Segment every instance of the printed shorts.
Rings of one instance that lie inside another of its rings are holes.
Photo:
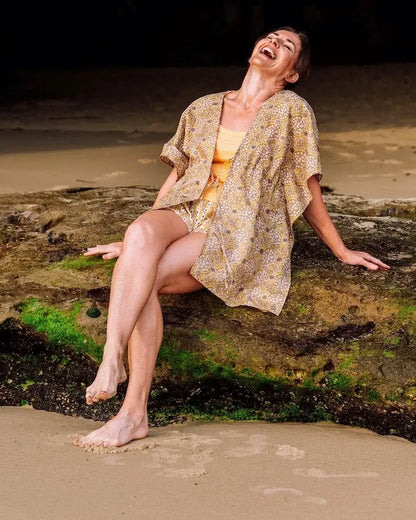
[[[202,232],[207,233],[210,225],[211,219],[214,213],[215,206],[215,202],[201,199],[183,203],[165,208],[173,211],[183,219],[188,228],[189,232]]]

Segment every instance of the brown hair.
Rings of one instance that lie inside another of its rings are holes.
[[[295,66],[295,71],[298,73],[299,77],[297,81],[293,83],[286,82],[285,89],[293,89],[302,81],[307,78],[310,72],[311,65],[310,58],[310,46],[309,39],[306,33],[297,30],[290,26],[283,26],[278,28],[273,31],[270,31],[256,41],[256,45],[260,39],[264,38],[272,32],[277,32],[283,30],[291,32],[295,34],[300,38],[301,46]]]

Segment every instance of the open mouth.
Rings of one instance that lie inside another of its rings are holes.
[[[268,57],[273,60],[277,58],[276,57],[272,49],[271,48],[266,46],[267,47],[262,48],[260,52],[264,54]]]

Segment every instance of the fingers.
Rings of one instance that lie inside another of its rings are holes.
[[[110,244],[108,245],[99,245],[92,247],[86,248],[88,249],[84,252],[84,256],[90,256],[103,254],[108,252],[109,250]]]
[[[386,264],[377,258],[365,252],[358,251],[354,253],[358,254],[357,255],[361,256],[365,263],[360,264],[370,269],[369,264],[370,264],[374,267],[370,268],[374,270],[377,269],[386,270],[390,269],[390,265]]]
[[[119,253],[115,251],[110,252],[105,254],[103,254],[102,258],[105,260],[110,260],[118,257],[119,255]]]
[[[365,267],[370,270],[378,270],[378,265],[377,265],[374,263],[368,261],[364,259],[362,259],[360,263],[357,265],[362,265]]]
[[[104,245],[98,245],[93,247],[89,247],[83,254],[86,256],[93,256],[102,255],[103,260],[108,260],[116,258],[120,255],[120,246],[117,244],[108,244]]]

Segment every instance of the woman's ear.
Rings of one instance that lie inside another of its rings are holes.
[[[298,72],[294,71],[293,71],[285,76],[285,81],[289,83],[294,83],[299,80],[299,76]]]

